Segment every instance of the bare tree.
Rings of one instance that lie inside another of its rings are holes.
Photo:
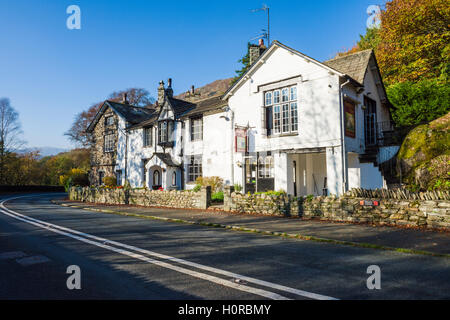
[[[84,147],[90,147],[92,143],[92,138],[86,131],[90,123],[93,121],[103,102],[96,103],[89,107],[88,110],[81,112],[77,114],[71,127],[65,134],[73,142],[77,145]],[[108,99],[113,101],[120,102],[123,96],[123,93],[127,93],[127,100],[132,105],[140,107],[148,107],[156,100],[152,98],[147,90],[140,88],[130,88],[125,90],[114,92],[110,94]]]
[[[123,98],[123,93],[127,93],[127,99],[130,104],[135,106],[142,107],[147,107],[151,105],[155,102],[155,99],[151,97],[148,91],[142,88],[130,88],[125,90],[114,92],[110,94],[109,99],[115,101],[119,101]]]
[[[3,184],[5,180],[5,162],[8,154],[20,148],[24,145],[24,141],[20,137],[21,133],[22,135],[21,125],[19,121],[19,115],[17,111],[10,105],[10,100],[7,98],[0,98],[0,184]]]

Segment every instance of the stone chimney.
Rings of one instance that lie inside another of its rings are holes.
[[[122,103],[124,104],[128,104],[127,95],[127,94],[125,91],[122,95]]]
[[[165,96],[165,91],[164,82],[161,80],[159,84],[158,91],[158,97],[157,101],[160,106],[164,104]]]
[[[193,95],[195,94],[195,86],[193,85],[192,84],[190,94]]]
[[[168,97],[172,98],[173,96],[172,81],[172,80],[170,77],[168,80],[168,86],[166,90],[166,93]]]
[[[264,44],[264,40],[263,39],[259,39],[259,43],[258,45],[254,44],[251,44],[249,47],[249,53],[250,65],[253,65],[256,61],[263,53],[265,51],[266,47]]]

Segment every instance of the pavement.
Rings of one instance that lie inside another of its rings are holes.
[[[303,220],[299,218],[291,218],[270,216],[238,214],[214,210],[197,210],[131,206],[119,205],[103,205],[73,201],[61,199],[52,200],[56,204],[112,214],[132,215],[136,217],[156,219],[181,223],[185,223],[243,231],[315,241],[332,242],[338,244],[359,246],[377,249],[396,250],[409,253],[439,255],[450,257],[450,232],[435,231],[424,229],[411,229],[388,226],[377,226],[371,225],[318,221],[320,220]]]
[[[175,212],[189,211],[190,217],[222,217],[224,222],[253,219],[256,226],[262,227],[262,220],[270,226],[268,218],[289,224],[303,222],[270,217],[231,215],[227,217],[221,213],[151,208],[144,209],[160,212],[160,217],[135,215],[131,213],[109,214],[53,204],[51,200],[64,198],[64,194],[38,194],[24,196],[0,197],[0,299],[134,299],[207,300],[316,299],[450,299],[450,261],[447,257],[383,250],[331,242],[327,243],[254,232],[242,232],[242,229],[233,230],[208,224],[194,224],[177,220]],[[81,273],[81,289],[69,289],[66,282],[69,276],[66,269],[74,265],[79,266]],[[380,267],[380,289],[371,289],[367,286],[370,276],[369,269],[374,266]],[[143,208],[128,208],[140,213]],[[352,229],[361,226],[341,225]],[[339,225],[332,224],[332,228],[338,229]]]

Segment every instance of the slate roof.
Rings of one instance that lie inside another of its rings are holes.
[[[167,99],[172,107],[175,114],[175,117],[178,117],[184,114],[188,111],[193,109],[197,106],[195,104],[187,101],[171,97],[167,97]]]
[[[156,110],[150,108],[138,107],[131,105],[110,101],[108,99],[107,103],[112,109],[118,113],[127,121],[133,124],[136,124],[148,118],[154,114]]]
[[[128,122],[132,125],[137,124],[155,116],[155,109],[151,108],[137,107],[132,105],[106,100],[86,130],[88,132],[92,132],[98,122],[103,114],[107,107],[109,107],[116,113],[122,117]]]
[[[155,156],[156,156],[164,163],[168,166],[173,167],[179,167],[180,165],[174,162],[172,159],[171,155],[167,153],[154,153],[152,157]]]
[[[349,76],[361,84],[363,84],[365,75],[371,58],[374,50],[369,49],[362,51],[358,52],[341,57],[336,58],[323,62],[325,65]]]
[[[188,117],[202,114],[208,112],[221,109],[222,108],[227,105],[226,101],[222,100],[222,95],[219,95],[214,97],[198,101],[195,103],[195,107],[184,114],[183,117]]]

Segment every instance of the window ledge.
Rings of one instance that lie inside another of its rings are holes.
[[[283,134],[278,134],[267,136],[267,138],[275,138],[284,137],[297,136],[300,134],[298,133],[285,133]]]

